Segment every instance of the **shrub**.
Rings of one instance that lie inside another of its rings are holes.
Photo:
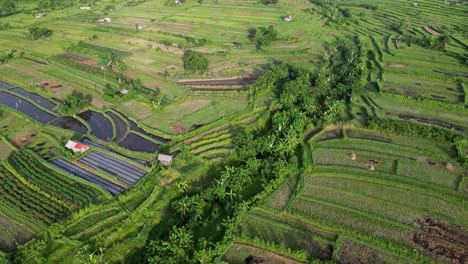
[[[27,36],[32,40],[36,40],[40,38],[46,38],[51,36],[53,32],[52,30],[45,28],[33,27],[28,29],[29,32]]]
[[[208,59],[204,53],[190,51],[185,54],[183,58],[184,68],[187,73],[203,73],[207,71],[208,69],[209,64]]]

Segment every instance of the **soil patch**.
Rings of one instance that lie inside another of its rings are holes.
[[[136,74],[134,73],[125,73],[124,76],[128,78],[135,78],[136,76]]]
[[[332,130],[329,130],[325,132],[321,135],[319,136],[318,140],[321,141],[328,140],[332,139],[343,138],[342,132],[341,129],[336,129]]]
[[[407,64],[393,63],[386,63],[388,62],[384,63],[384,66],[390,68],[407,68],[408,66]]]
[[[296,264],[301,263],[296,261],[275,253],[268,250],[256,247],[241,243],[235,243],[233,246],[237,252],[249,252],[250,254],[245,256],[244,259],[245,259],[251,255],[259,257],[265,260],[264,264],[265,263],[287,264]]]
[[[184,134],[188,131],[187,130],[181,122],[178,122],[172,125],[171,126],[171,131],[176,134]]]
[[[177,81],[177,84],[182,85],[245,85],[251,83],[254,79],[254,77],[240,76],[234,76],[236,77],[222,78],[214,78],[192,79],[186,79]]]
[[[413,233],[412,238],[413,243],[422,251],[439,259],[447,263],[468,263],[468,231],[464,230],[460,227],[441,220],[428,216],[418,219],[416,219],[414,225],[420,228],[420,232]]]
[[[82,64],[88,65],[90,66],[97,67],[97,60],[95,59],[88,58],[83,56],[71,53],[66,53],[68,54],[62,54],[58,55],[59,57],[76,62]]]
[[[162,84],[155,82],[157,83],[149,83],[145,84],[145,86],[151,89],[155,89],[160,87],[161,85]]]
[[[396,257],[359,243],[352,240],[346,240],[343,244],[336,256],[337,263],[342,264],[352,264],[359,263],[363,264],[384,263],[403,263],[398,257]]]
[[[450,129],[454,129],[458,131],[462,132],[466,129],[464,127],[446,122],[441,120],[431,118],[427,118],[409,115],[402,114],[397,116],[400,117],[398,118],[405,120],[412,120],[424,123],[440,126]]]
[[[29,144],[33,141],[36,136],[36,134],[19,134],[12,138],[12,143],[17,147],[21,147],[25,146]]]
[[[58,82],[54,80],[44,80],[35,84],[36,86],[41,88],[45,90],[45,91],[54,92],[56,88],[57,89],[63,87],[63,85]]]
[[[468,78],[468,73],[458,73],[446,72],[437,70],[433,70],[433,72],[440,73],[446,76],[453,77],[463,77]]]

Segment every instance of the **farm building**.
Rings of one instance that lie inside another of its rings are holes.
[[[80,9],[83,10],[88,10],[92,8],[89,6],[81,6]]]
[[[69,139],[65,146],[66,148],[71,150],[75,153],[79,152],[82,153],[89,149],[89,146],[85,144],[77,142],[70,140]]]
[[[36,13],[35,16],[35,18],[43,18],[44,16],[44,14],[42,13]]]
[[[169,166],[172,164],[172,156],[170,155],[163,154],[159,154],[158,159],[158,161],[162,164],[160,165]]]

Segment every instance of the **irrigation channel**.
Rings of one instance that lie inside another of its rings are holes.
[[[0,81],[0,103],[26,115],[43,124],[48,124],[70,130],[83,135],[88,134],[88,127],[92,128],[90,134],[101,140],[108,141],[113,141],[122,147],[132,151],[153,153],[159,149],[161,145],[169,141],[168,139],[150,133],[139,127],[135,121],[127,118],[121,113],[110,111],[103,113],[90,110],[81,113],[76,116],[67,116],[59,117],[59,113],[56,109],[57,103],[51,100],[8,83]],[[113,122],[115,126],[115,134],[113,127]]]
[[[124,115],[114,110],[103,113],[90,110],[81,113],[75,116],[61,116],[56,107],[59,103],[5,82],[0,81],[0,103],[26,115],[40,123],[60,127],[84,135],[89,134],[103,141],[113,141],[124,148],[134,151],[153,153],[159,149],[160,145],[169,141],[169,140],[148,132],[138,126],[136,122],[129,119]],[[110,148],[85,138],[82,143],[95,147],[95,149],[76,161],[69,161],[63,158],[55,159],[49,163],[61,170],[101,186],[112,194],[117,195],[125,191],[127,187],[135,184],[148,173],[142,167],[146,165],[145,161],[123,155]],[[137,162],[133,165],[130,160]],[[135,164],[141,164],[141,168]]]

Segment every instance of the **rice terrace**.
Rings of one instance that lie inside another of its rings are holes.
[[[170,263],[230,263],[234,264],[273,263],[441,263],[468,264],[468,2],[464,0],[93,0],[0,0],[0,263]]]

